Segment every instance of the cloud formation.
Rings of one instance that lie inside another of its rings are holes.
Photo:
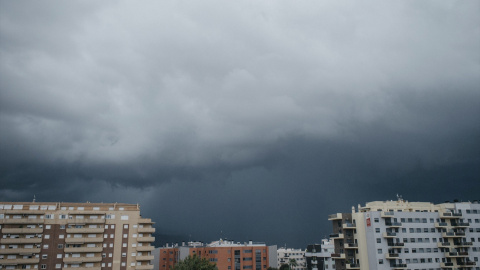
[[[0,196],[6,200],[30,200],[35,192],[45,200],[110,201],[141,202],[147,215],[155,217],[160,234],[202,238],[207,241],[220,235],[232,238],[252,238],[302,247],[329,233],[326,215],[366,201],[391,199],[400,191],[407,199],[439,202],[456,198],[466,200],[480,199],[480,120],[480,42],[479,3],[475,1],[368,1],[360,3],[347,1],[289,3],[285,1],[225,3],[214,0],[200,3],[180,1],[154,2],[104,1],[43,2],[33,3],[0,1],[0,161]],[[190,228],[189,218],[200,220],[204,227]],[[253,233],[248,227],[253,219],[260,229]]]

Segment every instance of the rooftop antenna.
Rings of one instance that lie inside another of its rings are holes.
[[[35,193],[33,197],[33,202],[35,203],[36,200]]]
[[[399,201],[403,201],[402,195],[399,195],[398,192],[396,196],[397,196],[397,200]]]

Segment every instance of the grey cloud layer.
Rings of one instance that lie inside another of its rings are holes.
[[[361,3],[345,1],[289,3],[285,1],[224,3],[219,1],[191,3],[181,1],[153,2],[46,2],[0,1],[0,151],[0,169],[1,197],[12,200],[30,198],[32,192],[41,192],[58,200],[92,200],[88,197],[163,203],[193,190],[228,194],[209,201],[213,203],[221,201],[233,208],[237,197],[231,183],[260,183],[257,188],[271,200],[301,201],[307,204],[306,193],[313,198],[316,194],[299,187],[311,185],[318,189],[333,188],[351,196],[356,189],[344,190],[351,183],[357,189],[379,185],[378,189],[366,188],[365,195],[352,197],[346,204],[356,204],[366,200],[387,199],[386,194],[400,189],[416,198],[436,182],[440,183],[437,196],[430,196],[431,200],[451,199],[449,195],[470,198],[478,193],[480,139],[480,70],[479,3],[475,1],[365,1]],[[141,189],[162,193],[166,198],[138,198]],[[453,177],[471,188],[467,191],[446,187]],[[252,201],[275,208],[260,195],[253,192]],[[216,184],[208,189],[202,188],[203,179]],[[92,191],[93,182],[102,185],[103,189]],[[196,187],[189,190],[183,180]],[[285,196],[290,189],[296,196]],[[191,198],[181,209],[186,210]]]

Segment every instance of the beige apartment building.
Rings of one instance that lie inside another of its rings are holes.
[[[334,241],[334,252],[331,257],[335,260],[335,269],[357,269],[366,270],[370,269],[387,270],[393,269],[402,270],[479,270],[480,248],[480,204],[476,202],[460,202],[436,204],[425,202],[409,202],[400,198],[395,201],[379,201],[367,203],[364,207],[359,205],[356,211],[352,206],[352,213],[339,213],[328,216],[333,226],[333,232],[330,236]]]
[[[153,269],[152,261],[154,248],[152,244],[155,240],[152,235],[155,231],[151,219],[141,218],[139,205],[135,204],[107,203],[57,203],[35,202],[0,202],[0,269],[29,269],[102,270],[106,269],[117,270]]]

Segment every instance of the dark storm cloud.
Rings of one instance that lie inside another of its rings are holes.
[[[4,200],[30,200],[35,193],[40,200],[69,201],[118,201],[142,204],[144,215],[153,217],[163,241],[212,239],[220,237],[302,246],[328,234],[327,214],[339,211],[349,211],[351,206],[367,201],[392,199],[397,192],[410,200],[431,201],[480,199],[480,103],[479,4],[475,1],[396,1],[271,3],[245,2],[227,4],[217,1],[199,4],[179,1],[163,2],[46,2],[0,1],[0,197]],[[195,219],[199,225],[190,226]]]

